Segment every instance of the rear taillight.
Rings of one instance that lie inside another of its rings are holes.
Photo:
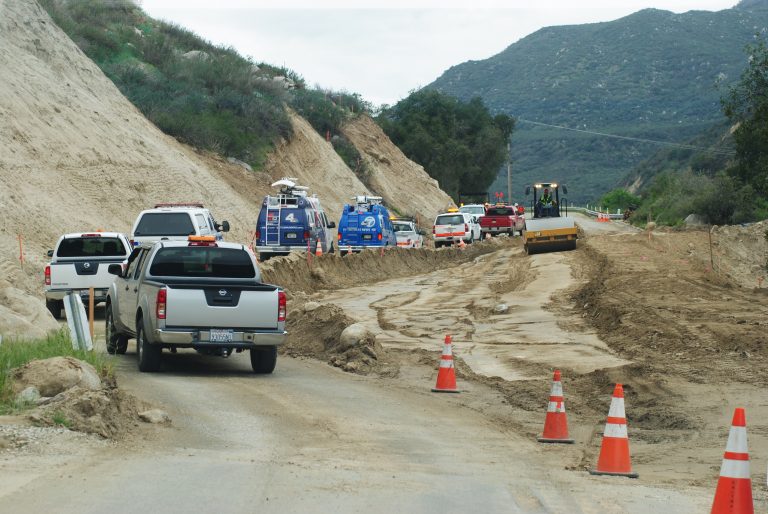
[[[255,239],[260,239],[260,230],[257,230],[255,233]]]
[[[377,237],[380,242],[383,238],[382,234],[380,232],[377,236]]]
[[[158,290],[156,300],[156,315],[157,319],[166,319],[167,288],[162,288]]]
[[[337,240],[340,241],[341,241],[342,236],[341,233],[338,233],[337,236]]]
[[[46,287],[51,285],[51,270],[50,266],[46,266],[44,271],[45,283]]]
[[[469,230],[468,224],[465,223],[464,227],[464,231],[466,232],[470,231]]]
[[[305,231],[303,235],[304,239],[306,240],[310,238],[310,234],[309,231]]]
[[[285,291],[278,291],[278,322],[284,322],[286,319],[287,299]]]
[[[432,229],[433,236],[436,232],[435,226],[433,226],[433,231]]]

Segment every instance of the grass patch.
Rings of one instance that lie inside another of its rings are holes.
[[[55,411],[52,416],[52,420],[55,425],[62,426],[69,429],[72,425],[72,422],[60,411]]]
[[[61,331],[44,339],[32,341],[4,341],[0,346],[0,415],[11,413],[24,408],[24,406],[15,404],[10,375],[12,370],[34,360],[40,360],[58,356],[70,356],[89,363],[94,366],[101,377],[108,377],[113,375],[113,368],[106,356],[100,353],[77,350],[73,349],[69,336],[65,331]]]

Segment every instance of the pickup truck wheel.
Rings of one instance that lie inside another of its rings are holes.
[[[46,306],[55,319],[61,319],[61,312],[63,305],[63,301],[59,300],[46,300]]]
[[[143,325],[143,322],[140,318],[137,322],[136,345],[137,345],[138,367],[141,372],[151,372],[158,371],[160,367],[162,347],[156,345],[152,345],[147,339]]]
[[[277,354],[277,346],[267,346],[260,348],[255,348],[250,350],[250,358],[253,372],[259,374],[269,374],[273,372],[276,366]]]
[[[105,316],[105,331],[106,349],[109,354],[125,354],[128,346],[128,336],[124,334],[117,332],[114,323],[113,314],[111,305],[108,305]]]
[[[268,254],[260,253],[259,252],[258,257],[259,262],[264,262],[269,259],[270,256]]]

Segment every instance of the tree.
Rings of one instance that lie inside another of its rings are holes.
[[[621,188],[618,188],[606,193],[601,199],[599,204],[609,210],[614,210],[618,209],[622,210],[631,209],[635,209],[641,204],[641,198],[636,196]]]
[[[736,148],[736,162],[728,171],[746,186],[750,186],[758,193],[764,196],[768,193],[768,48],[764,39],[760,36],[756,36],[757,42],[746,47],[749,56],[747,67],[742,74],[739,81],[732,87],[721,100],[724,112],[736,128],[733,135]]]
[[[506,158],[506,146],[514,128],[514,120],[503,113],[492,117],[480,98],[475,98],[465,103],[435,90],[421,90],[411,94],[393,106],[382,109],[377,121],[385,132],[407,157],[422,165],[430,175],[438,181],[442,189],[457,198],[459,191],[484,191],[489,187]]]

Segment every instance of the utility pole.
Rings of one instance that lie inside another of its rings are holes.
[[[511,172],[512,168],[511,157],[511,141],[508,141],[507,146],[507,200],[508,204],[512,204],[512,183]]]

